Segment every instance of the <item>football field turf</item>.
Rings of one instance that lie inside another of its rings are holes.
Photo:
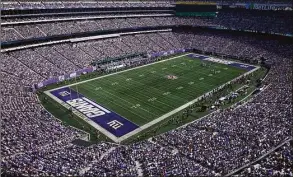
[[[146,124],[156,123],[170,116],[174,113],[179,111],[192,101],[204,94],[240,76],[248,71],[246,67],[251,67],[236,62],[224,63],[227,61],[221,62],[223,63],[208,61],[209,57],[202,58],[189,55],[182,55],[184,56],[175,57],[147,65],[123,71],[84,81],[60,88],[47,91],[47,94],[53,98],[60,103],[69,109],[68,105],[76,110],[77,114],[85,120],[93,121],[98,126],[94,127],[106,134],[111,132],[112,140],[123,137],[128,134],[126,138],[133,135],[146,128],[152,126]],[[95,108],[95,112],[90,110]]]
[[[133,70],[95,80],[70,87],[74,90],[93,100],[100,105],[109,109],[128,119],[136,124],[141,125],[145,124],[176,108],[225,83],[242,74],[245,70],[221,64],[212,63],[211,67],[203,67],[200,60],[194,59],[187,57],[183,57],[163,62]]]

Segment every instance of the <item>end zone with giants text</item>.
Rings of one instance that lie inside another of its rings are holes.
[[[79,116],[85,118],[87,122],[91,121],[91,126],[93,122],[99,126],[93,126],[102,132],[107,136],[112,139],[111,136],[108,136],[108,132],[115,136],[114,140],[131,132],[139,127],[139,126],[130,121],[114,112],[99,105],[93,101],[83,96],[83,95],[68,87],[58,89],[49,91],[51,95],[58,99],[58,102],[62,101],[64,106],[67,108],[72,109],[73,112]],[[99,129],[101,128],[105,129],[102,131]]]

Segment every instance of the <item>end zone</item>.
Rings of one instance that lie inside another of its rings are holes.
[[[49,91],[45,91],[46,94],[65,107],[70,110],[75,114],[80,117],[92,126],[114,141],[114,142],[118,142],[119,137],[121,137],[133,131],[139,127],[139,126],[130,121],[114,112],[105,108],[91,100],[85,97],[81,94],[73,90],[68,87],[65,87],[54,90]]]

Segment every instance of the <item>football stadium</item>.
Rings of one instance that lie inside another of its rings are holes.
[[[211,1],[176,1],[172,0],[152,1],[141,0],[125,1],[100,1],[88,0],[84,1],[46,0],[42,1],[3,0],[1,6],[1,176],[147,176],[293,176],[292,125],[292,85],[293,29],[292,2],[287,0],[273,1],[259,0]]]

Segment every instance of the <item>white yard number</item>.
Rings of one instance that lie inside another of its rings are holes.
[[[163,95],[169,95],[170,93],[171,92],[167,92],[163,93]]]
[[[107,124],[111,127],[116,130],[117,129],[121,127],[122,126],[124,125],[120,122],[116,120],[114,120],[107,123]]]
[[[153,98],[148,99],[149,102],[152,102],[156,100],[158,98],[153,97]]]
[[[136,108],[140,107],[140,104],[135,104],[137,105],[134,105],[130,108]]]

